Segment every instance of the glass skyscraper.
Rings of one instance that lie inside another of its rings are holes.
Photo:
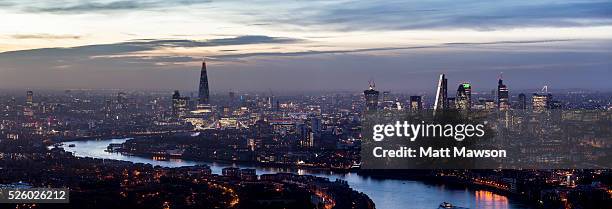
[[[463,110],[467,110],[471,108],[471,84],[466,82],[459,85],[456,96],[456,101],[455,103],[457,107],[457,109]]]
[[[509,92],[507,87],[503,82],[502,78],[500,77],[498,81],[497,96],[497,105],[500,110],[505,110],[509,109]]]
[[[445,74],[440,74],[436,94],[436,99],[434,105],[434,111],[439,110],[447,109],[448,108],[447,89],[447,79],[445,78]]]
[[[209,87],[207,73],[206,63],[204,61],[202,64],[200,79],[199,88],[199,95],[198,93],[199,103],[202,104],[209,104]]]

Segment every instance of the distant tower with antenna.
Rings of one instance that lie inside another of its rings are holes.
[[[378,106],[379,96],[380,92],[375,90],[375,84],[373,80],[370,80],[368,89],[364,91],[364,94],[366,102],[366,111],[370,112],[375,111],[377,110]]]
[[[503,82],[503,75],[501,72],[498,78],[497,98],[497,104],[499,109],[501,110],[505,110],[509,109],[510,105],[509,100],[509,93],[508,88]]]

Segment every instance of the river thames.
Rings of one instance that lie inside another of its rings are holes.
[[[340,173],[312,171],[301,169],[284,169],[222,163],[178,160],[159,161],[148,158],[105,152],[106,147],[111,143],[123,143],[128,139],[106,139],[104,140],[94,140],[66,142],[63,147],[66,151],[71,152],[78,157],[87,157],[128,161],[136,163],[144,163],[168,167],[192,166],[198,164],[206,164],[210,166],[213,173],[220,175],[222,168],[232,166],[244,168],[255,168],[258,175],[263,174],[282,172],[291,172],[301,174],[306,174],[329,178],[331,180],[339,179],[346,180],[352,188],[368,195],[374,202],[377,209],[435,209],[443,202],[449,202],[456,206],[474,209],[526,209],[531,207],[514,198],[488,191],[470,189],[466,187],[449,186],[444,184],[432,184],[407,180],[375,179],[359,175],[355,173]],[[73,147],[66,146],[73,143]]]

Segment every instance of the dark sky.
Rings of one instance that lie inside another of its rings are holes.
[[[612,1],[503,1],[487,2],[470,0],[452,1],[297,1],[279,3],[275,1],[111,1],[103,0],[86,2],[67,0],[60,4],[31,1],[0,0],[0,10],[7,21],[0,22],[0,88],[27,88],[50,89],[82,88],[163,89],[196,90],[200,63],[204,58],[209,65],[209,78],[212,91],[292,91],[359,90],[367,87],[368,80],[375,80],[378,88],[400,91],[428,91],[434,89],[438,73],[447,73],[450,87],[466,81],[472,83],[476,91],[495,89],[497,77],[502,73],[510,89],[535,89],[547,85],[552,89],[580,88],[602,90],[612,90],[612,7]]]

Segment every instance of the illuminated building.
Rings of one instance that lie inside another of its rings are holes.
[[[491,99],[487,100],[485,100],[484,103],[484,109],[487,110],[491,110],[495,109],[496,105],[495,106],[495,101]]]
[[[471,107],[471,87],[470,83],[463,83],[461,84],[460,84],[457,90],[456,101],[456,105],[457,109],[464,110],[469,110]]]
[[[448,108],[447,89],[447,79],[445,78],[445,74],[440,74],[436,93],[436,97],[434,105],[434,111],[439,110],[447,109]]]
[[[248,168],[249,169],[241,169],[240,172],[240,176],[242,180],[253,181],[257,180],[256,169],[252,169]]]
[[[552,95],[550,94],[540,94],[534,93],[532,99],[533,110],[542,110],[549,109],[550,107],[550,102],[552,99]]]
[[[371,82],[368,89],[364,91],[364,94],[366,102],[366,111],[376,111],[378,107],[379,93],[379,91],[377,91],[373,88],[375,88],[375,84],[372,82]]]
[[[188,111],[188,107],[189,99],[188,97],[181,97],[181,96],[178,90],[176,90],[173,95],[172,98],[172,113],[174,117],[184,117]]]
[[[383,108],[386,109],[397,109],[398,107],[394,99],[389,91],[384,91],[383,94],[383,99],[382,104],[383,102]]]
[[[391,95],[389,91],[384,91],[383,94],[383,102],[392,101]]]
[[[315,137],[316,137],[315,133],[311,132],[310,133],[305,147],[310,147],[310,148],[314,147],[315,143]]]
[[[239,128],[241,127],[240,123],[238,119],[234,117],[223,117],[218,120],[218,128],[224,128],[222,129],[229,128],[235,128],[233,129]]]
[[[34,116],[33,105],[33,91],[27,91],[26,94],[26,105],[24,108],[23,114],[30,117]]]
[[[410,105],[412,110],[421,110],[422,108],[422,97],[420,96],[411,96],[410,99]]]
[[[457,106],[455,102],[456,102],[455,98],[454,98],[450,97],[452,98],[447,98],[447,105],[446,109],[455,109]]]
[[[222,168],[222,174],[223,176],[234,177],[240,177],[240,168],[232,167]]]
[[[502,79],[500,75],[499,81],[498,79],[497,98],[497,105],[500,110],[505,110],[509,109],[509,94],[507,86],[504,84]]]
[[[27,91],[26,94],[26,105],[28,106],[32,106],[33,102],[33,91]]]

